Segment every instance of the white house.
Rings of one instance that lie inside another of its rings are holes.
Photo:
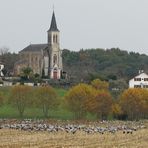
[[[129,88],[148,88],[148,75],[142,71],[139,71],[139,75],[135,76],[134,78],[129,81]]]
[[[4,75],[2,71],[4,68],[4,66],[1,62],[0,64],[0,77],[4,76]]]

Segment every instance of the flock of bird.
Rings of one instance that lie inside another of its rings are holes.
[[[111,126],[109,125],[105,127],[103,126],[99,126],[95,125],[95,126],[92,125],[68,124],[65,125],[65,124],[62,125],[45,123],[44,121],[40,120],[36,120],[26,119],[15,123],[8,123],[1,119],[0,122],[0,129],[10,129],[26,131],[33,132],[37,132],[46,131],[49,133],[56,133],[62,131],[60,132],[65,132],[70,134],[75,134],[79,131],[86,132],[84,133],[91,134],[98,133],[102,134],[102,135],[106,133],[110,133],[114,134],[119,131],[120,131],[124,134],[134,134],[132,133],[140,129],[146,128],[146,126],[142,125],[143,124],[139,125],[135,126],[135,125],[128,127],[130,126],[125,125],[121,125]]]

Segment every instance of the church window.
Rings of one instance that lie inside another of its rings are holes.
[[[53,43],[57,42],[56,41],[56,37],[57,36],[53,35]]]
[[[58,36],[56,34],[56,43],[58,43]]]
[[[57,55],[55,54],[53,58],[53,63],[56,64],[57,62]]]

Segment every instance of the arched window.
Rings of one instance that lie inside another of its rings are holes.
[[[56,37],[57,36],[53,35],[53,43],[57,42],[56,41]]]
[[[56,43],[58,43],[58,36],[56,34]]]
[[[58,55],[54,54],[53,61],[54,64],[57,64],[57,56]]]

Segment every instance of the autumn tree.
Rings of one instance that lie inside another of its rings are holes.
[[[43,87],[38,87],[36,90],[36,101],[35,99],[36,103],[35,101],[36,106],[42,108],[43,113],[45,117],[49,117],[48,116],[49,109],[55,109],[55,108],[58,104],[59,100],[58,102],[58,98],[55,89],[50,86],[41,86]]]
[[[137,119],[143,118],[144,117],[148,117],[148,90],[144,89],[137,88],[133,88],[131,89],[125,90],[121,96],[120,99],[120,104],[123,111],[128,117],[128,119],[132,120]]]
[[[146,88],[145,91],[144,89],[142,93],[143,95],[142,103],[143,105],[143,110],[142,108],[143,116],[142,117],[147,119],[148,117],[148,90]]]
[[[121,107],[118,103],[114,102],[112,105],[112,114],[115,119],[116,119],[120,118],[123,114]]]
[[[89,98],[89,101],[87,103],[88,110],[91,112],[96,114],[97,116],[97,118],[106,119],[107,119],[107,118],[109,114],[110,112],[111,114],[112,101],[113,103],[112,98],[112,97],[108,91],[102,90],[97,90],[95,93],[95,97],[94,97],[90,100]]]
[[[30,105],[31,101],[31,94],[32,90],[31,87],[22,85],[17,85],[19,86],[14,86],[12,89],[11,93],[11,97],[9,98],[9,102],[16,107],[19,112],[20,117],[23,117],[24,112],[27,106]]]
[[[69,90],[70,91],[66,94],[65,98],[65,102],[67,107],[70,111],[74,113],[76,119],[80,119],[84,118],[87,112],[87,110],[88,100],[89,100],[93,99],[95,92],[94,94],[95,90],[92,86],[85,84],[80,84],[76,86],[75,86]],[[89,103],[91,103],[90,100]]]
[[[108,90],[109,88],[109,83],[105,81],[101,81],[100,79],[96,79],[92,81],[91,84],[95,89],[100,90]]]

